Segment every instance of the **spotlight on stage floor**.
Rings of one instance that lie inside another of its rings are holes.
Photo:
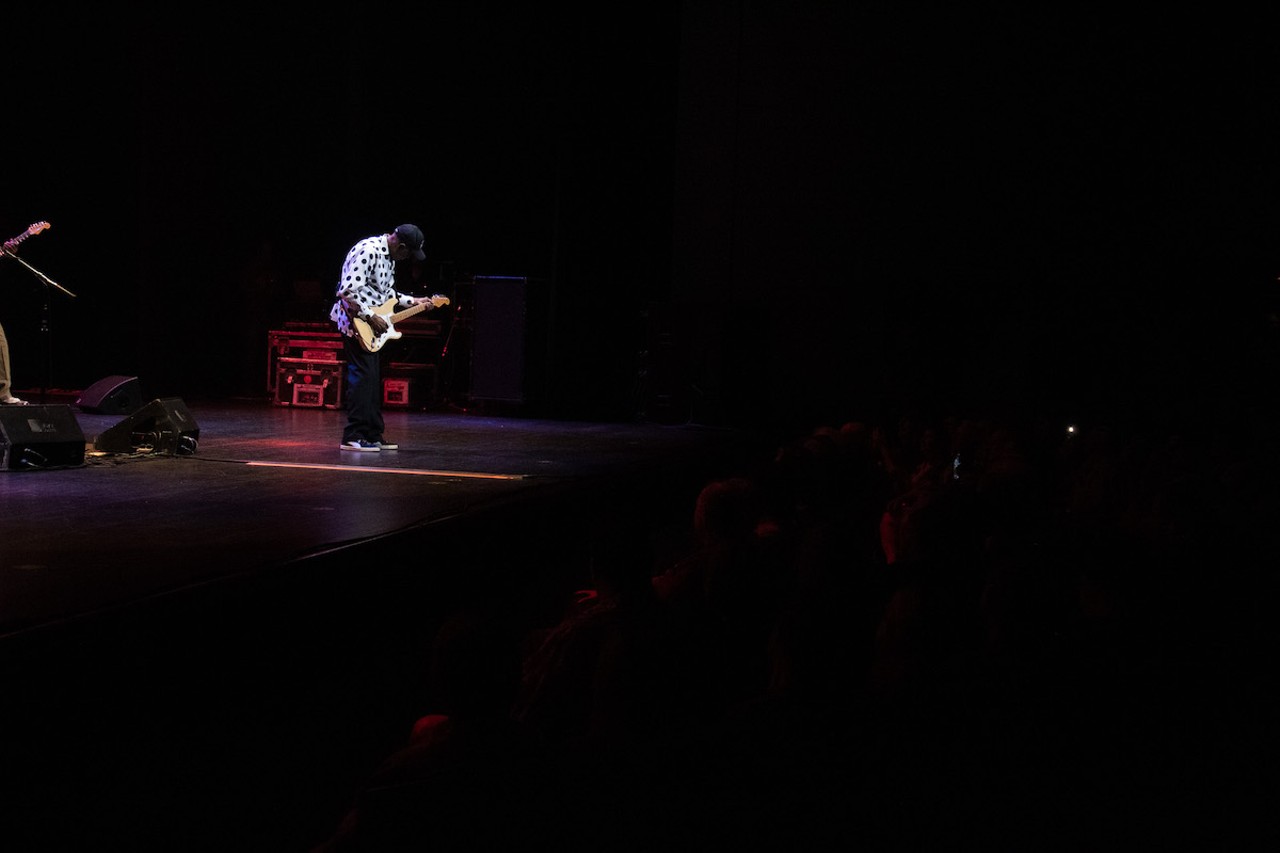
[[[194,417],[180,398],[161,398],[152,401],[97,436],[94,445],[97,451],[122,453],[149,452],[173,455],[191,455],[196,452],[200,432]]]
[[[81,466],[84,462],[86,441],[84,434],[70,405],[25,405],[21,406],[0,406],[0,470],[35,470]]]

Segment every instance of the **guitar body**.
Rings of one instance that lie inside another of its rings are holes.
[[[362,318],[353,318],[352,323],[362,348],[371,353],[377,352],[389,341],[402,337],[402,333],[394,327],[397,322],[417,314],[424,310],[442,307],[449,304],[450,300],[445,296],[437,294],[430,297],[429,301],[418,303],[399,312],[394,312],[399,299],[393,297],[374,309],[374,313],[386,320],[388,325],[386,330],[380,335],[375,334],[367,322]]]

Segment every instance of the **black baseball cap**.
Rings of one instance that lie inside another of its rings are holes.
[[[420,228],[412,224],[404,224],[397,227],[395,231],[398,242],[408,247],[412,251],[414,259],[420,261],[425,260],[425,254],[422,248],[425,238]]]

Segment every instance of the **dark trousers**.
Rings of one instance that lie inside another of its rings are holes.
[[[382,396],[380,373],[381,354],[366,351],[355,336],[349,336],[344,339],[344,353],[347,363],[347,404],[348,418],[343,434],[343,442],[354,440],[382,441],[385,424],[381,408]]]

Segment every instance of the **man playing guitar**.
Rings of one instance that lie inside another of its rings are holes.
[[[28,405],[25,401],[13,395],[12,391],[10,371],[10,358],[9,349],[3,326],[0,324],[0,405]],[[20,243],[28,237],[41,232],[50,226],[46,221],[33,224],[20,235],[4,242],[1,257],[12,255],[16,257],[17,250]]]
[[[366,238],[356,243],[347,253],[330,318],[344,337],[344,355],[347,361],[347,419],[340,446],[341,450],[364,451],[394,450],[399,446],[385,439],[380,371],[381,356],[378,350],[386,337],[395,336],[389,311],[396,305],[409,309],[425,310],[448,302],[442,297],[415,298],[395,289],[395,262],[409,259],[424,260],[424,235],[416,225],[403,224],[388,233]]]

